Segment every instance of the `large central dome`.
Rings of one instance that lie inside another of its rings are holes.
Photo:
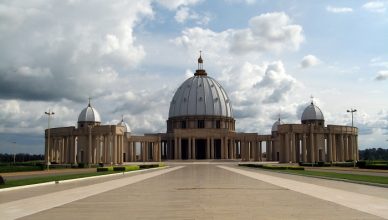
[[[170,104],[169,114],[169,118],[184,116],[214,116],[233,117],[232,106],[227,94],[220,84],[214,79],[208,76],[206,72],[202,68],[202,57],[198,58],[199,67],[194,76],[186,80],[182,84],[177,90]]]

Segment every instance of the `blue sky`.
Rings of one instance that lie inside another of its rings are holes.
[[[351,124],[351,117],[347,109],[356,108],[355,125],[360,128],[359,143],[361,149],[368,147],[388,147],[388,108],[386,98],[388,84],[388,1],[280,1],[258,0],[222,0],[212,1],[190,0],[86,1],[72,0],[58,2],[46,0],[16,1],[0,1],[0,152],[20,152],[43,153],[43,132],[47,125],[47,118],[43,113],[50,108],[56,113],[52,121],[53,127],[74,126],[80,112],[87,104],[88,96],[92,97],[92,104],[100,113],[104,124],[118,123],[122,114],[134,133],[165,132],[170,101],[177,87],[195,71],[199,50],[203,50],[204,66],[208,73],[222,84],[232,99],[237,131],[256,132],[267,135],[279,112],[283,121],[289,123],[299,123],[301,114],[313,94],[315,103],[322,109],[327,124]]]

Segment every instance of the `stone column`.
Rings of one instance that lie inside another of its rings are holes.
[[[178,158],[178,137],[175,137],[174,146],[174,159],[177,160]]]
[[[246,161],[246,157],[245,152],[246,151],[245,148],[245,141],[241,140],[240,143],[240,156],[242,161]]]
[[[296,162],[296,150],[295,133],[291,133],[290,136],[291,137],[290,140],[291,138],[290,143],[291,147],[290,152],[290,161],[295,162]]]
[[[315,158],[314,156],[315,161],[319,161],[319,141],[318,134],[314,134],[314,151],[315,149],[314,154]]]
[[[229,151],[228,147],[229,149],[228,139],[229,138],[225,137],[224,146],[225,150],[224,154],[225,152],[225,158],[223,159],[229,159]]]
[[[214,139],[215,138],[211,137],[211,159],[214,159],[215,154],[214,149]]]
[[[312,133],[310,133],[310,147],[309,145],[310,153],[310,162],[315,162],[315,149],[314,138],[314,134]]]
[[[343,138],[344,140],[344,159],[345,161],[349,159],[348,150],[348,136],[346,135],[345,134]]]
[[[354,156],[353,151],[353,139],[352,135],[349,135],[348,138],[348,148],[349,154],[348,152],[349,156],[349,160],[352,160]]]
[[[181,161],[182,157],[182,148],[181,144],[182,138],[180,137],[178,137],[178,159],[180,159]]]
[[[252,152],[251,156],[253,160],[254,161],[258,161],[258,147],[256,139],[255,141],[252,141],[251,144],[251,154]]]
[[[262,143],[260,140],[258,143],[258,148],[259,158],[258,156],[259,161],[263,161],[262,158]]]
[[[76,164],[77,163],[76,156],[76,149],[77,151],[75,144],[75,138],[74,136],[70,136],[71,153],[70,159],[72,164]]]
[[[231,140],[228,140],[228,157],[229,159],[233,159],[233,139],[229,139]]]
[[[136,152],[137,154],[136,149],[136,142],[131,142],[132,144],[132,153],[133,151],[132,157],[132,161],[135,162],[136,160]]]
[[[298,164],[301,160],[301,136],[299,133],[296,138],[296,161]]]
[[[354,135],[350,135],[349,138],[350,136],[351,154],[350,159],[355,160],[356,160],[355,151],[355,146]]]
[[[233,148],[233,159],[237,159],[237,144],[235,139],[233,139],[233,146],[232,144]]]
[[[337,149],[336,142],[336,138],[335,134],[331,134],[331,139],[332,147],[331,145],[332,153],[332,160],[333,162],[337,161]]]
[[[208,136],[207,138],[206,153],[206,159],[210,159],[210,139]]]
[[[359,160],[359,156],[358,143],[358,135],[355,135],[355,144],[356,156],[356,160]]]
[[[192,154],[194,160],[196,157],[196,139],[194,136],[192,146]]]
[[[340,160],[341,162],[345,161],[344,150],[345,147],[344,144],[345,146],[343,134],[341,134],[340,137]]]
[[[224,137],[219,138],[221,139],[221,159],[225,159],[225,146]]]
[[[333,161],[332,152],[332,136],[330,132],[327,136],[327,142],[326,140],[327,146],[327,160],[328,162]]]
[[[287,133],[285,135],[285,157],[284,162],[288,163],[289,162],[291,158],[290,157],[290,135],[291,134]]]

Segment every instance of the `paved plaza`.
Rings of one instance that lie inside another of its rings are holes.
[[[106,177],[55,184],[17,190],[5,191],[0,192],[0,219],[7,219],[21,218],[26,219],[172,219],[384,219],[388,219],[388,189],[379,187],[276,173],[256,169],[239,167],[234,163],[196,163],[172,163],[170,167],[166,168]]]

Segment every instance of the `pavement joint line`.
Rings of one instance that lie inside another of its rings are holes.
[[[276,177],[268,175],[250,171],[230,167],[222,166],[217,167],[233,172],[258,180],[265,182],[297,192],[320,199],[335,203],[346,207],[367,213],[384,218],[384,219],[388,219],[388,199],[381,198],[348,191],[331,188],[303,182],[284,178]]]
[[[87,186],[77,187],[70,189],[61,191],[28,198],[5,203],[0,204],[0,215],[2,219],[14,219],[24,217],[30,215],[56,207],[60,206],[82,199],[99,194],[122,187],[148,179],[154,177],[174,171],[184,167],[185,166],[178,166],[167,169],[163,169],[152,172],[142,174],[120,179],[112,180]]]
[[[72,179],[56,181],[52,181],[41,183],[27,185],[21,186],[12,187],[0,189],[0,193],[10,191],[23,189],[36,187],[48,185],[53,185],[63,183],[73,182],[87,180],[101,178],[109,177],[119,175],[124,175],[147,171],[152,170],[163,169],[168,167],[169,166],[165,166],[163,167],[152,168],[146,169],[138,170],[123,172],[114,173],[110,174],[95,176],[85,177]]]

